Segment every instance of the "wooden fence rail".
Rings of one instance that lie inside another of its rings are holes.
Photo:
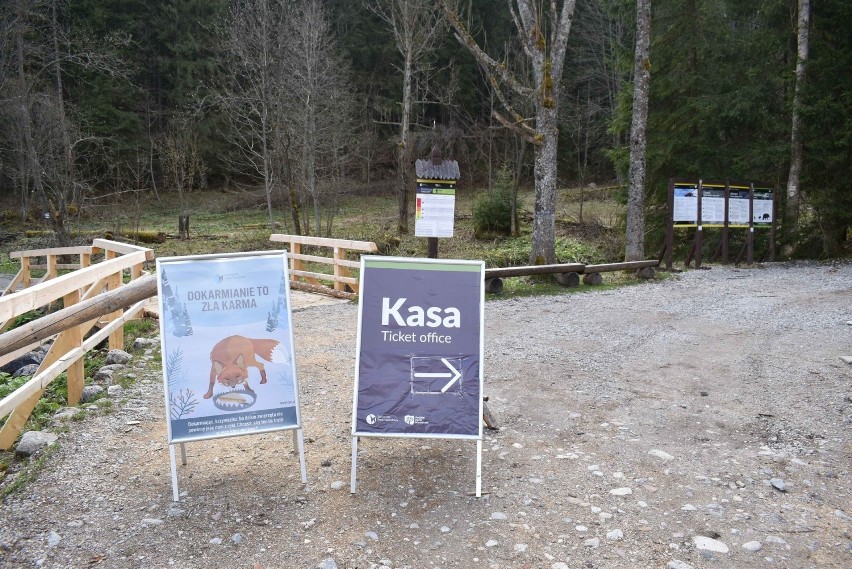
[[[347,285],[356,295],[358,291],[358,279],[350,275],[349,269],[356,269],[360,268],[360,261],[346,259],[347,251],[356,251],[374,253],[378,251],[376,244],[371,242],[293,235],[271,234],[270,241],[289,244],[289,249],[291,284],[301,281],[316,286],[322,286],[321,281],[332,282],[331,290],[342,293],[346,291]],[[302,245],[331,249],[332,256],[311,255],[302,253]],[[331,265],[331,273],[325,273],[306,270],[305,262]]]
[[[117,290],[124,286],[124,273],[128,273],[131,282],[142,275],[144,263],[153,259],[153,253],[150,249],[97,238],[90,247],[61,248],[13,252],[9,257],[21,259],[21,269],[0,299],[0,320],[5,327],[17,317],[61,299],[66,309],[104,293]],[[0,401],[0,418],[8,416],[0,432],[0,449],[9,449],[20,433],[47,386],[63,372],[67,372],[69,406],[79,402],[84,384],[83,358],[86,352],[107,338],[111,349],[122,349],[124,345],[123,324],[142,310],[145,301],[141,300],[126,310],[119,308],[109,314],[94,316],[90,320],[61,329],[35,374],[30,380]],[[0,356],[0,366],[37,347],[39,341],[33,341]],[[34,279],[29,271],[41,265],[34,265],[30,260],[44,256],[46,273],[42,279]],[[56,263],[59,256],[80,254],[80,262],[71,266]],[[91,265],[92,256],[100,251],[104,251],[104,260]],[[75,272],[59,275],[58,271],[64,268],[76,268]],[[96,325],[101,329],[84,341],[83,339]],[[19,285],[25,286],[22,290],[16,290]]]

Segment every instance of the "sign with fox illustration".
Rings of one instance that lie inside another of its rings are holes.
[[[161,338],[169,444],[235,435],[300,428],[300,421],[293,342],[286,252],[264,252],[165,258],[157,260],[158,288],[161,310]]]

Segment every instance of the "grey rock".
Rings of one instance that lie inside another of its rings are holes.
[[[126,364],[130,361],[132,357],[129,353],[122,350],[110,350],[107,355],[105,359],[105,364]]]
[[[209,543],[215,545],[219,545],[222,543],[222,539],[220,538],[211,538],[213,539],[209,540]]]
[[[332,490],[339,490],[343,488],[344,486],[344,482],[339,480],[337,481],[332,482],[330,486]]]
[[[157,346],[160,343],[158,339],[154,339],[144,338],[140,337],[135,339],[132,345],[132,350],[140,350],[149,347]]]
[[[38,370],[39,366],[38,364],[28,364],[18,369],[13,373],[12,377],[31,376],[36,374]]]
[[[835,516],[841,519],[848,521],[852,521],[852,518],[840,509],[836,509],[834,512]]]
[[[245,540],[244,536],[240,533],[236,533],[232,535],[230,539],[232,543],[238,545],[244,542]]]
[[[148,526],[146,527],[155,526],[160,526],[164,523],[162,519],[154,518],[146,518],[141,521],[143,526]]]
[[[743,548],[749,551],[754,552],[760,551],[762,548],[762,544],[758,541],[750,541],[742,545]]]
[[[111,385],[107,387],[107,391],[108,395],[112,396],[116,396],[121,394],[124,390],[124,388],[120,385]]]
[[[52,433],[43,431],[27,431],[22,436],[15,450],[16,455],[20,457],[25,457],[32,456],[40,450],[53,444],[57,441],[58,436]]]
[[[120,370],[125,369],[127,365],[118,363],[113,363],[115,364],[110,364],[104,365],[100,367],[100,371],[114,372]]]
[[[596,538],[590,538],[584,541],[584,546],[588,548],[598,548],[600,544],[600,542],[599,538],[595,537]]]
[[[623,531],[619,529],[615,529],[607,532],[606,536],[608,540],[615,541],[622,540],[624,536]]]
[[[61,540],[61,536],[54,531],[50,531],[47,538],[47,546],[51,548],[57,547]]]
[[[94,374],[93,379],[94,381],[102,383],[108,383],[112,382],[113,378],[114,371],[105,369],[102,368]]]
[[[35,365],[37,367],[43,360],[45,356],[45,352],[40,350],[34,350],[23,355],[0,367],[0,372],[14,374],[23,367]]]
[[[569,569],[569,567],[566,563],[562,562],[556,562],[551,565],[551,569]]]
[[[700,550],[721,553],[727,553],[729,550],[728,546],[722,542],[715,539],[704,536],[693,536],[693,542],[696,548]]]
[[[367,531],[366,533],[365,531],[365,536],[370,539],[375,541],[378,540],[378,536],[376,532],[371,531]]]
[[[774,478],[770,480],[770,484],[776,489],[782,492],[787,492],[789,488],[789,484],[785,480],[778,478]]]
[[[670,461],[674,460],[674,456],[661,450],[653,449],[647,453],[665,461]]]
[[[506,514],[505,514],[501,512],[493,512],[490,517],[491,520],[506,520],[507,518]]]
[[[678,560],[670,560],[665,568],[670,569],[694,569],[693,566],[685,562]]]
[[[67,407],[61,409],[54,415],[54,419],[61,420],[70,419],[79,414],[83,411],[78,407]]]
[[[485,543],[485,547],[490,548],[499,545],[499,543],[497,540],[491,539]]]
[[[86,403],[90,402],[94,400],[104,392],[104,388],[102,386],[94,385],[86,385],[83,389],[80,399],[81,403]]]
[[[317,565],[315,569],[338,569],[338,566],[333,558],[327,558]]]

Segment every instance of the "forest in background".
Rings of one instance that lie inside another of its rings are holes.
[[[507,100],[446,21],[439,2],[425,2],[427,10],[412,14],[393,8],[418,4],[415,0],[250,0],[3,0],[0,15],[0,193],[15,197],[16,211],[3,213],[26,221],[47,214],[60,242],[69,240],[69,225],[93,204],[144,191],[154,200],[173,192],[184,202],[194,190],[260,188],[271,226],[284,224],[289,232],[328,234],[338,199],[349,194],[413,192],[413,159],[426,157],[435,143],[460,165],[463,187],[491,189],[501,165],[513,174],[515,186],[533,184],[533,144],[500,120],[508,105],[518,113],[517,124],[534,114],[526,100]],[[677,177],[763,182],[776,188],[782,216],[791,159],[791,129],[795,91],[799,0],[653,0],[645,189],[646,239],[652,251],[661,243],[668,178]],[[556,159],[560,187],[625,186],[632,115],[636,0],[577,1],[569,35],[557,104],[559,143]],[[800,93],[803,151],[797,232],[782,232],[799,256],[843,255],[852,218],[852,2],[828,0],[812,7],[806,75]],[[474,40],[518,78],[532,75],[511,12],[498,0],[462,0],[453,5]],[[549,3],[536,2],[546,28]]]

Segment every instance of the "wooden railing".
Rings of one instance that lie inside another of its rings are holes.
[[[322,286],[321,281],[331,282],[333,287],[325,287],[340,293],[345,293],[347,284],[354,293],[358,293],[358,279],[350,275],[349,268],[360,268],[360,262],[347,259],[346,254],[348,250],[373,253],[378,251],[376,244],[371,242],[293,235],[272,234],[269,240],[289,244],[289,249],[291,284],[301,281],[316,286]],[[302,253],[302,245],[331,249],[331,256],[311,255]],[[311,271],[306,269],[305,262],[317,263],[331,266],[330,273]]]
[[[96,239],[91,246],[11,252],[9,257],[21,259],[21,269],[0,299],[0,320],[5,328],[18,316],[50,304],[61,299],[66,308],[108,291],[115,291],[123,286],[126,272],[131,281],[142,275],[144,262],[153,260],[153,250],[103,239]],[[23,385],[0,401],[0,419],[9,415],[0,432],[0,449],[9,449],[20,433],[47,386],[63,372],[67,372],[69,406],[78,404],[85,382],[83,362],[84,354],[108,337],[110,349],[124,349],[123,324],[137,315],[145,304],[144,300],[134,304],[126,310],[119,310],[77,325],[71,326],[59,333],[34,376]],[[0,355],[0,366],[37,347],[39,341]],[[73,264],[59,264],[57,258],[65,255],[79,255],[80,262]],[[36,269],[47,270],[42,278],[35,280],[30,272]],[[92,265],[92,256],[101,251],[105,252],[103,260]],[[33,264],[32,259],[46,257],[45,264]],[[84,340],[86,336],[97,325],[100,330]],[[70,273],[59,275],[59,271],[65,269],[77,269]],[[15,290],[21,285],[25,287],[21,290]]]

